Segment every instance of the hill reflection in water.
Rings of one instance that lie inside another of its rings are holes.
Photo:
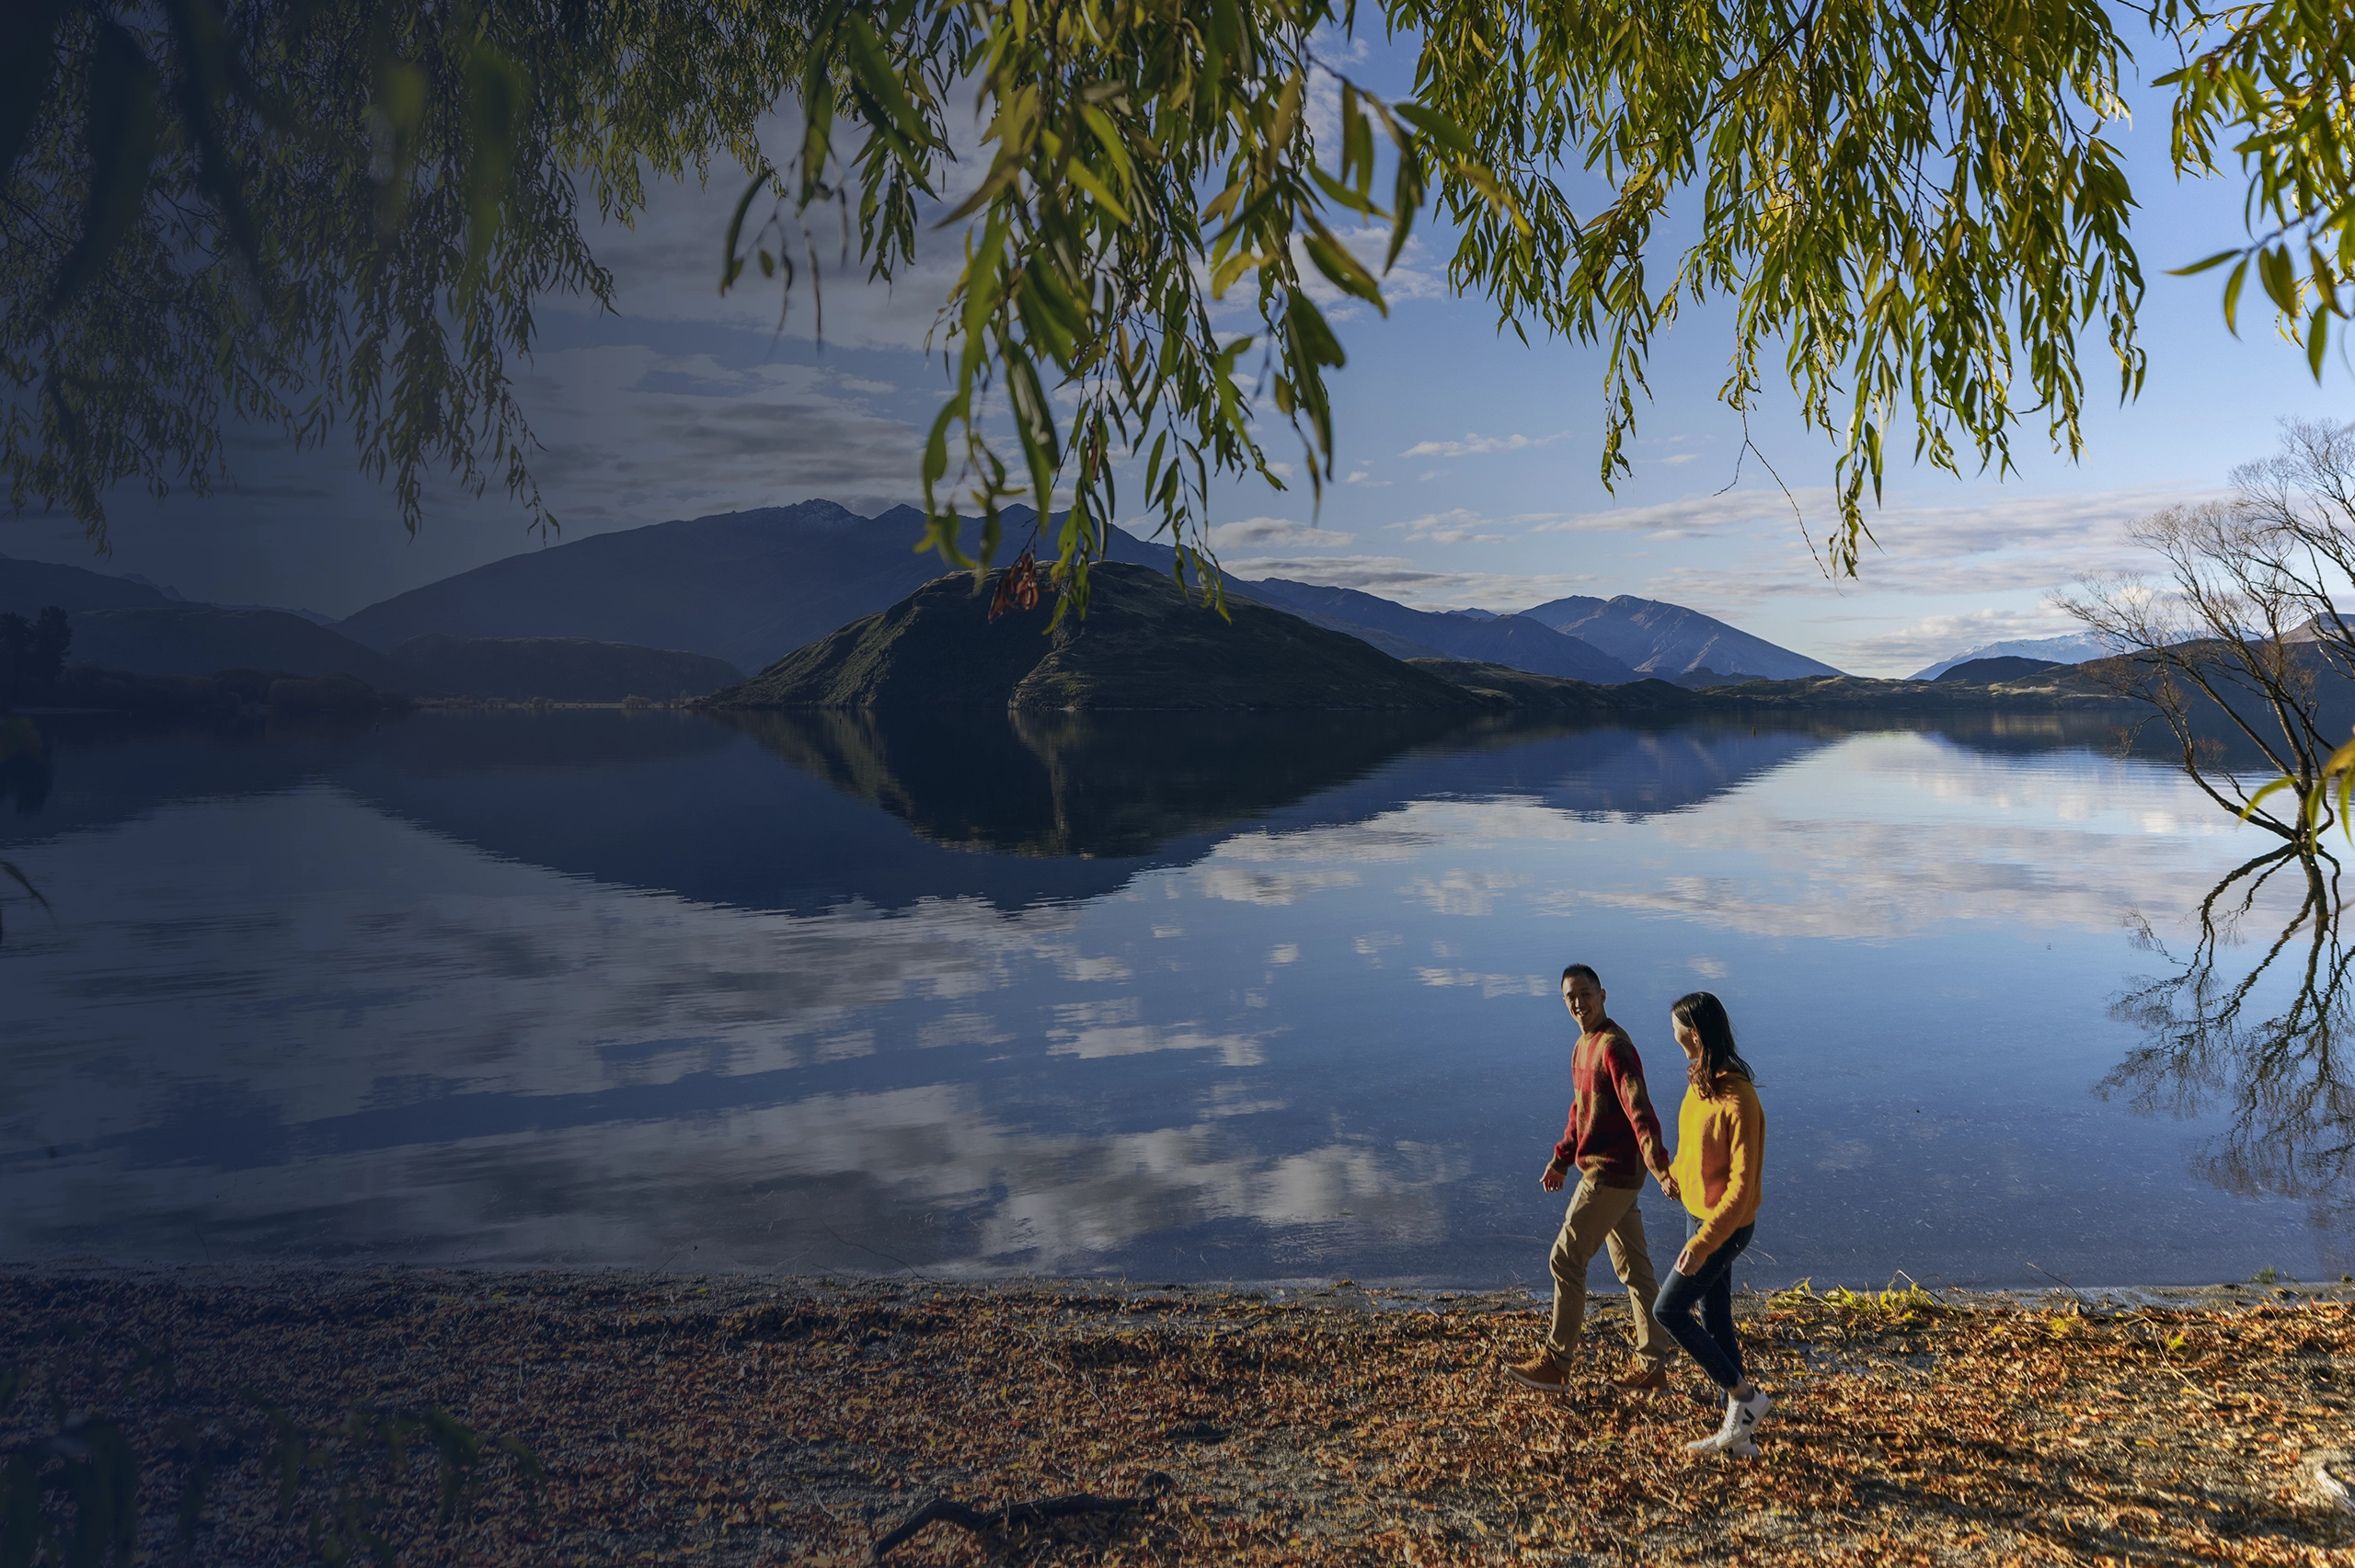
[[[1775,1214],[1755,1277],[1880,1284],[1892,1267],[1955,1279],[2200,1277],[2312,1264],[2318,1244],[2292,1206],[2183,1185],[2186,1139],[2092,1093],[2136,1038],[2105,1006],[2138,965],[2119,920],[2180,903],[2234,860],[2231,827],[2164,769],[2101,756],[2107,730],[2039,717],[1957,727],[1456,727],[1246,715],[880,721],[844,715],[774,715],[730,727],[684,714],[427,715],[365,732],[171,733],[51,725],[41,784],[0,816],[0,851],[44,883],[60,921],[11,921],[0,961],[11,1030],[0,1073],[0,1256],[384,1258],[660,1265],[949,1272],[1127,1270],[1173,1278],[1353,1274],[1491,1283],[1534,1275],[1558,1209],[1533,1184],[1560,1116],[1565,1033],[1553,978],[1571,956],[1603,967],[1617,1013],[1660,1067],[1666,1001],[1705,983],[1734,1002],[1775,1125]]]

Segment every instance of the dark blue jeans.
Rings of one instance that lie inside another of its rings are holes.
[[[1686,1276],[1671,1267],[1665,1272],[1654,1311],[1658,1322],[1721,1388],[1731,1391],[1744,1379],[1740,1351],[1733,1322],[1730,1302],[1730,1267],[1752,1241],[1755,1224],[1742,1226],[1702,1263],[1696,1275]],[[1699,1231],[1701,1221],[1688,1213],[1687,1242]]]

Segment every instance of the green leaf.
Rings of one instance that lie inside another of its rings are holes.
[[[1477,146],[1454,120],[1446,115],[1428,107],[1410,103],[1398,103],[1392,108],[1397,116],[1451,152],[1464,158],[1477,160],[1481,156]]]
[[[1132,222],[1126,209],[1105,185],[1083,164],[1075,158],[1065,166],[1065,177],[1085,190],[1125,227]]]
[[[893,70],[881,40],[871,25],[857,10],[847,12],[843,24],[844,49],[858,82],[871,98],[883,109],[912,157],[931,143],[932,136],[898,73]]]
[[[2285,313],[2295,313],[2299,307],[2297,281],[2287,246],[2278,246],[2258,253],[2258,268],[2261,285],[2279,309]]]
[[[2284,789],[2296,789],[2297,782],[2293,777],[2283,775],[2264,785],[2252,796],[2238,816],[2241,820],[2247,821],[2260,804],[2269,796]]]
[[[990,203],[1000,193],[1014,186],[1023,171],[1019,160],[1003,155],[979,188],[936,224],[935,228],[949,228],[960,223]]]
[[[770,177],[772,170],[764,164],[752,177],[733,209],[723,244],[723,268],[718,292],[725,294],[741,274],[745,263],[738,253],[741,229],[750,208]]]
[[[2199,261],[2182,268],[2170,269],[2167,275],[2180,277],[2196,275],[2212,269],[2243,254],[2241,250],[2234,248],[2218,252]]]
[[[1346,292],[1372,303],[1386,316],[1388,312],[1375,280],[1346,249],[1327,234],[1313,233],[1304,237],[1304,246],[1311,260],[1326,278]]]

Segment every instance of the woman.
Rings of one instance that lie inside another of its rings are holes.
[[[1716,1435],[1685,1446],[1691,1453],[1729,1452],[1743,1458],[1756,1455],[1751,1434],[1773,1402],[1744,1373],[1731,1312],[1730,1268],[1751,1242],[1760,1198],[1764,1125],[1749,1065],[1739,1054],[1726,1010],[1713,993],[1694,992],[1681,998],[1671,1010],[1673,1032],[1687,1059],[1688,1090],[1679,1112],[1676,1152],[1662,1188],[1688,1209],[1688,1239],[1658,1298],[1655,1318],[1729,1396],[1724,1424]]]

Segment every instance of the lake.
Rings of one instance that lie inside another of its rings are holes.
[[[722,1270],[1541,1285],[1561,1204],[1536,1185],[1564,1116],[1573,1030],[1556,991],[1566,961],[1596,966],[1664,1101],[1682,1093],[1667,1007],[1695,987],[1727,1000],[1770,1118],[1766,1191],[1746,1281],[2115,1286],[2338,1275],[2349,1251],[2333,1192],[2266,1173],[2276,1128],[2231,1104],[2229,1063],[2148,1057],[2153,1021],[2120,1001],[2182,956],[2193,908],[2226,870],[2268,848],[2161,762],[2110,755],[2106,733],[2039,715],[1910,729],[1886,721],[1635,728],[1473,727],[1348,715],[913,719],[565,711],[421,714],[367,731],[161,730],[79,718],[41,719],[49,760],[0,805],[0,846],[54,906],[0,905],[0,1258],[660,1266]],[[1682,1223],[1655,1191],[1644,1206],[1662,1267]]]

